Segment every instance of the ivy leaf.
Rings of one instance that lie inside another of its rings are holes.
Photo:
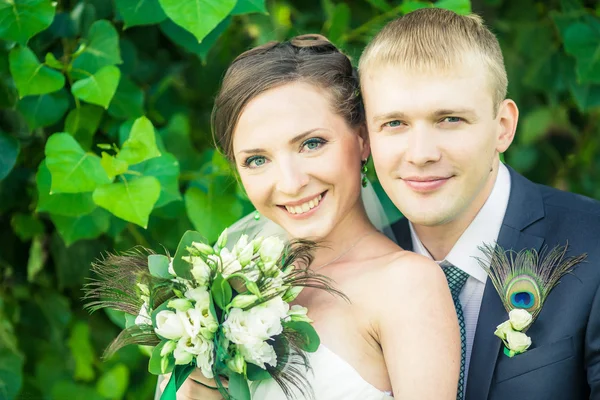
[[[140,25],[150,25],[159,23],[165,20],[167,17],[160,5],[158,0],[116,0],[115,2],[118,10],[125,22],[124,29]]]
[[[63,74],[50,68],[39,62],[35,54],[28,47],[14,47],[10,54],[10,71],[18,90],[20,98],[29,95],[39,95],[58,91],[64,87],[65,81]]]
[[[333,8],[331,18],[327,21],[326,25],[327,33],[328,38],[334,43],[340,44],[343,36],[348,30],[350,25],[351,13],[350,8],[347,4],[343,3],[339,3]]]
[[[79,240],[84,239],[92,239],[97,237],[104,233],[109,229],[110,223],[110,214],[101,208],[97,208],[89,214],[72,217],[50,214],[50,218],[56,227],[57,230],[67,247]]]
[[[97,186],[110,183],[109,178],[100,163],[100,158],[92,153],[86,153],[79,145],[72,136],[67,133],[57,133],[49,137],[47,142],[45,151],[46,157],[46,164],[51,173],[52,178],[51,189],[50,193],[68,193],[89,192],[94,190]]]
[[[386,0],[367,0],[367,2],[380,11],[387,12],[387,11],[391,11],[392,7],[388,4]]]
[[[160,194],[160,183],[155,177],[149,176],[145,176],[133,180],[110,184],[98,187],[93,194],[93,199],[96,204],[104,208],[120,218],[138,225],[146,229],[149,216]]]
[[[71,89],[74,96],[89,103],[99,105],[107,109],[117,89],[121,74],[119,69],[114,66],[105,66],[90,77],[80,80],[74,83]]]
[[[61,120],[69,107],[69,98],[65,89],[60,91],[39,96],[28,96],[20,100],[17,105],[18,111],[22,114],[31,130],[52,125]]]
[[[564,39],[565,51],[577,58],[577,72],[578,80],[582,83],[600,83],[600,46],[597,44],[600,43],[600,22],[590,19],[587,24],[582,22],[578,22],[571,25],[564,33]]]
[[[50,52],[45,54],[45,64],[50,67],[58,70],[62,70],[64,66],[59,60],[57,60],[53,53]]]
[[[420,9],[432,7],[431,3],[427,2],[412,0],[407,0],[409,1],[404,1],[401,6],[401,13],[406,14]]]
[[[159,0],[160,3],[167,16],[177,24],[193,34],[196,38],[199,43],[222,21],[230,14],[236,4],[236,0],[221,0],[217,2],[209,0]]]
[[[239,15],[253,13],[258,13],[269,14],[266,7],[265,0],[238,0],[234,8],[230,14],[233,15]]]
[[[119,160],[105,152],[102,152],[101,164],[104,169],[109,177],[110,180],[113,180],[115,176],[120,175],[126,172],[128,168],[127,162]]]
[[[97,392],[108,399],[122,399],[126,392],[129,381],[129,369],[123,364],[118,364],[104,373],[99,379],[97,383]]]
[[[43,236],[35,236],[32,241],[29,252],[29,257],[27,263],[27,277],[28,282],[33,282],[34,278],[42,269],[47,259],[48,254],[47,253],[43,246]]]
[[[84,104],[77,108],[72,109],[67,116],[65,123],[64,131],[72,135],[82,147],[85,150],[90,150],[92,145],[92,139],[100,124],[104,110],[100,107],[92,105]]]
[[[463,15],[467,15],[471,13],[471,0],[440,0],[435,3],[435,8],[442,8],[447,9],[453,11],[458,14]]]
[[[120,80],[115,94],[108,109],[108,113],[115,118],[122,119],[131,119],[141,117],[144,113],[144,92],[129,79],[125,76],[122,76]]]
[[[85,50],[72,62],[72,76],[76,79],[81,79],[95,73],[104,67],[123,63],[120,54],[119,36],[115,28],[109,21],[103,20],[98,20],[92,24],[88,32]]]
[[[36,208],[36,212],[48,212],[56,215],[71,216],[75,216],[88,214],[98,206],[92,201],[92,192],[84,193],[62,193],[50,194],[51,184],[51,174],[46,165],[46,161],[42,161],[38,169],[36,176],[36,180],[38,195],[38,200]]]
[[[90,330],[88,324],[78,321],[73,327],[68,341],[68,345],[71,351],[75,364],[74,379],[89,382],[95,378],[95,373],[94,366],[95,358],[94,349],[91,342]]]
[[[153,176],[157,178],[161,186],[161,191],[160,196],[155,206],[156,208],[161,207],[173,201],[181,200],[181,196],[178,179],[180,174],[179,163],[177,159],[172,154],[166,153],[159,157],[153,158],[137,165],[130,169],[140,172],[145,176]]]
[[[20,152],[20,145],[17,139],[2,132],[0,132],[0,180],[4,179],[10,172],[14,166],[17,160],[17,158]]]
[[[22,45],[26,45],[29,39],[39,32],[49,27],[54,19],[55,11],[55,4],[50,0],[0,0],[0,39],[18,42]]]
[[[44,226],[34,215],[18,213],[14,213],[11,219],[11,225],[16,235],[23,241],[27,241],[33,238],[33,237],[42,235],[44,232]]]
[[[121,151],[117,154],[117,159],[125,161],[131,165],[137,164],[144,161],[161,155],[156,145],[156,139],[154,127],[149,119],[144,116],[135,120],[131,129],[128,139],[123,143]]]

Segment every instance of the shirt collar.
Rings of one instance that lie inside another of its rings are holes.
[[[486,282],[487,274],[479,264],[477,258],[485,259],[484,254],[477,248],[483,244],[496,244],[508,204],[511,186],[510,173],[504,164],[500,162],[498,174],[491,193],[481,209],[471,223],[463,233],[450,251],[445,260],[481,282]],[[433,259],[417,235],[409,220],[413,248],[416,253],[421,254]]]

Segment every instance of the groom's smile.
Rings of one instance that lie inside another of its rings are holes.
[[[453,177],[423,176],[409,176],[407,177],[402,177],[401,179],[412,191],[418,192],[425,193],[434,191],[440,188],[446,184]]]

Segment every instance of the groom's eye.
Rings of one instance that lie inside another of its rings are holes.
[[[463,119],[459,117],[455,117],[449,116],[451,117],[446,117],[441,121],[443,122],[454,123],[452,124],[458,123],[463,121]]]
[[[394,120],[386,123],[383,125],[386,127],[394,128],[399,127],[402,125],[402,122],[398,120]]]

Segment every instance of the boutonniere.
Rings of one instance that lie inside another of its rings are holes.
[[[509,315],[509,319],[498,326],[494,334],[500,338],[504,345],[504,353],[509,357],[525,352],[531,345],[531,338],[525,333],[537,318],[550,291],[558,284],[561,277],[570,272],[575,265],[586,259],[586,254],[565,258],[567,246],[557,246],[547,253],[545,248],[539,253],[534,249],[526,249],[517,253],[511,250],[504,250],[501,246],[484,244],[478,248],[484,253],[485,259],[476,258],[480,265],[487,273],[502,301],[505,308]]]

